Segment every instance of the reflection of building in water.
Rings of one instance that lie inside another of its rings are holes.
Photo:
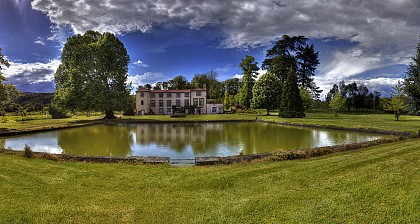
[[[168,124],[141,124],[137,125],[136,141],[140,144],[154,144],[166,146],[173,148],[177,151],[181,152],[188,145],[192,145],[193,151],[204,152],[209,149],[209,147],[212,143],[217,144],[218,140],[214,139],[212,133],[222,133],[223,129],[223,123],[217,123],[204,124],[198,123],[183,123],[181,124],[172,123]]]

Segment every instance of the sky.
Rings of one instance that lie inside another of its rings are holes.
[[[60,63],[60,57],[63,46],[68,37],[90,30],[115,33],[126,47],[131,60],[129,65],[128,80],[134,86],[168,80],[177,75],[183,75],[190,81],[195,74],[217,71],[219,81],[242,75],[238,63],[247,55],[252,55],[261,66],[267,52],[282,35],[305,35],[319,52],[320,63],[314,76],[316,84],[324,90],[324,94],[336,83],[342,80],[366,85],[370,90],[380,91],[383,96],[389,96],[390,89],[402,79],[413,54],[420,35],[420,0],[337,0],[333,1],[317,0],[235,0],[228,1],[212,0],[30,0],[0,0],[0,47],[12,66],[2,71],[9,81],[25,92],[54,92],[54,73]]]

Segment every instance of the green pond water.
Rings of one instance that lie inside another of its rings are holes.
[[[272,151],[297,149],[333,145],[366,141],[378,139],[381,135],[368,133],[364,133],[285,126],[276,124],[249,122],[223,122],[219,123],[179,123],[157,124],[126,124],[108,125],[104,124],[36,133],[32,134],[1,138],[0,146],[17,150],[23,150],[25,144],[29,145],[33,151],[79,155],[114,156],[167,156],[173,159],[187,159],[199,156],[222,156],[237,155],[241,153],[250,154]]]

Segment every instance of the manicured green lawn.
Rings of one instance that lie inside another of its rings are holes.
[[[143,165],[78,163],[72,162],[60,162],[38,159],[26,159],[22,157],[0,154],[0,223],[417,223],[420,219],[420,139],[405,141],[311,159],[279,162],[264,162],[218,166],[196,167],[176,167]]]
[[[417,223],[420,217],[420,138],[409,140],[315,158],[280,162],[267,161],[244,164],[198,167],[178,167],[143,165],[113,164],[100,164],[73,162],[59,162],[42,159],[27,159],[14,155],[0,154],[0,223],[309,223]],[[258,116],[258,119],[291,123],[334,126],[338,127],[417,132],[420,128],[420,117],[412,116],[402,116],[402,121],[396,122],[391,114],[341,114],[336,119],[332,113],[312,112],[302,119],[283,119],[276,116]],[[196,115],[183,118],[169,118],[169,116],[145,116],[123,117],[123,119],[157,121],[255,120],[256,114],[226,114],[224,115]],[[87,119],[98,119],[100,116],[55,120],[35,120],[24,122],[14,122],[0,123],[0,128],[20,130],[69,124]]]

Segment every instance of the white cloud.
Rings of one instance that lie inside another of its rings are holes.
[[[149,67],[149,65],[145,64],[140,60],[136,60],[138,61],[134,62],[135,65],[142,67]]]
[[[4,72],[5,77],[7,77],[9,81],[18,82],[26,82],[30,84],[33,84],[41,82],[48,82],[53,81],[55,72],[60,64],[60,60],[51,60],[45,63],[40,62],[30,63],[10,62],[10,67],[5,69]]]
[[[131,82],[134,88],[140,85],[150,84],[154,84],[157,82],[161,81],[165,81],[169,80],[169,78],[161,73],[155,72],[147,72],[143,74],[138,74],[134,76],[128,76],[127,80],[129,83]]]
[[[41,37],[37,37],[37,38],[34,43],[37,44],[39,44],[45,46],[46,45],[44,41]]]

